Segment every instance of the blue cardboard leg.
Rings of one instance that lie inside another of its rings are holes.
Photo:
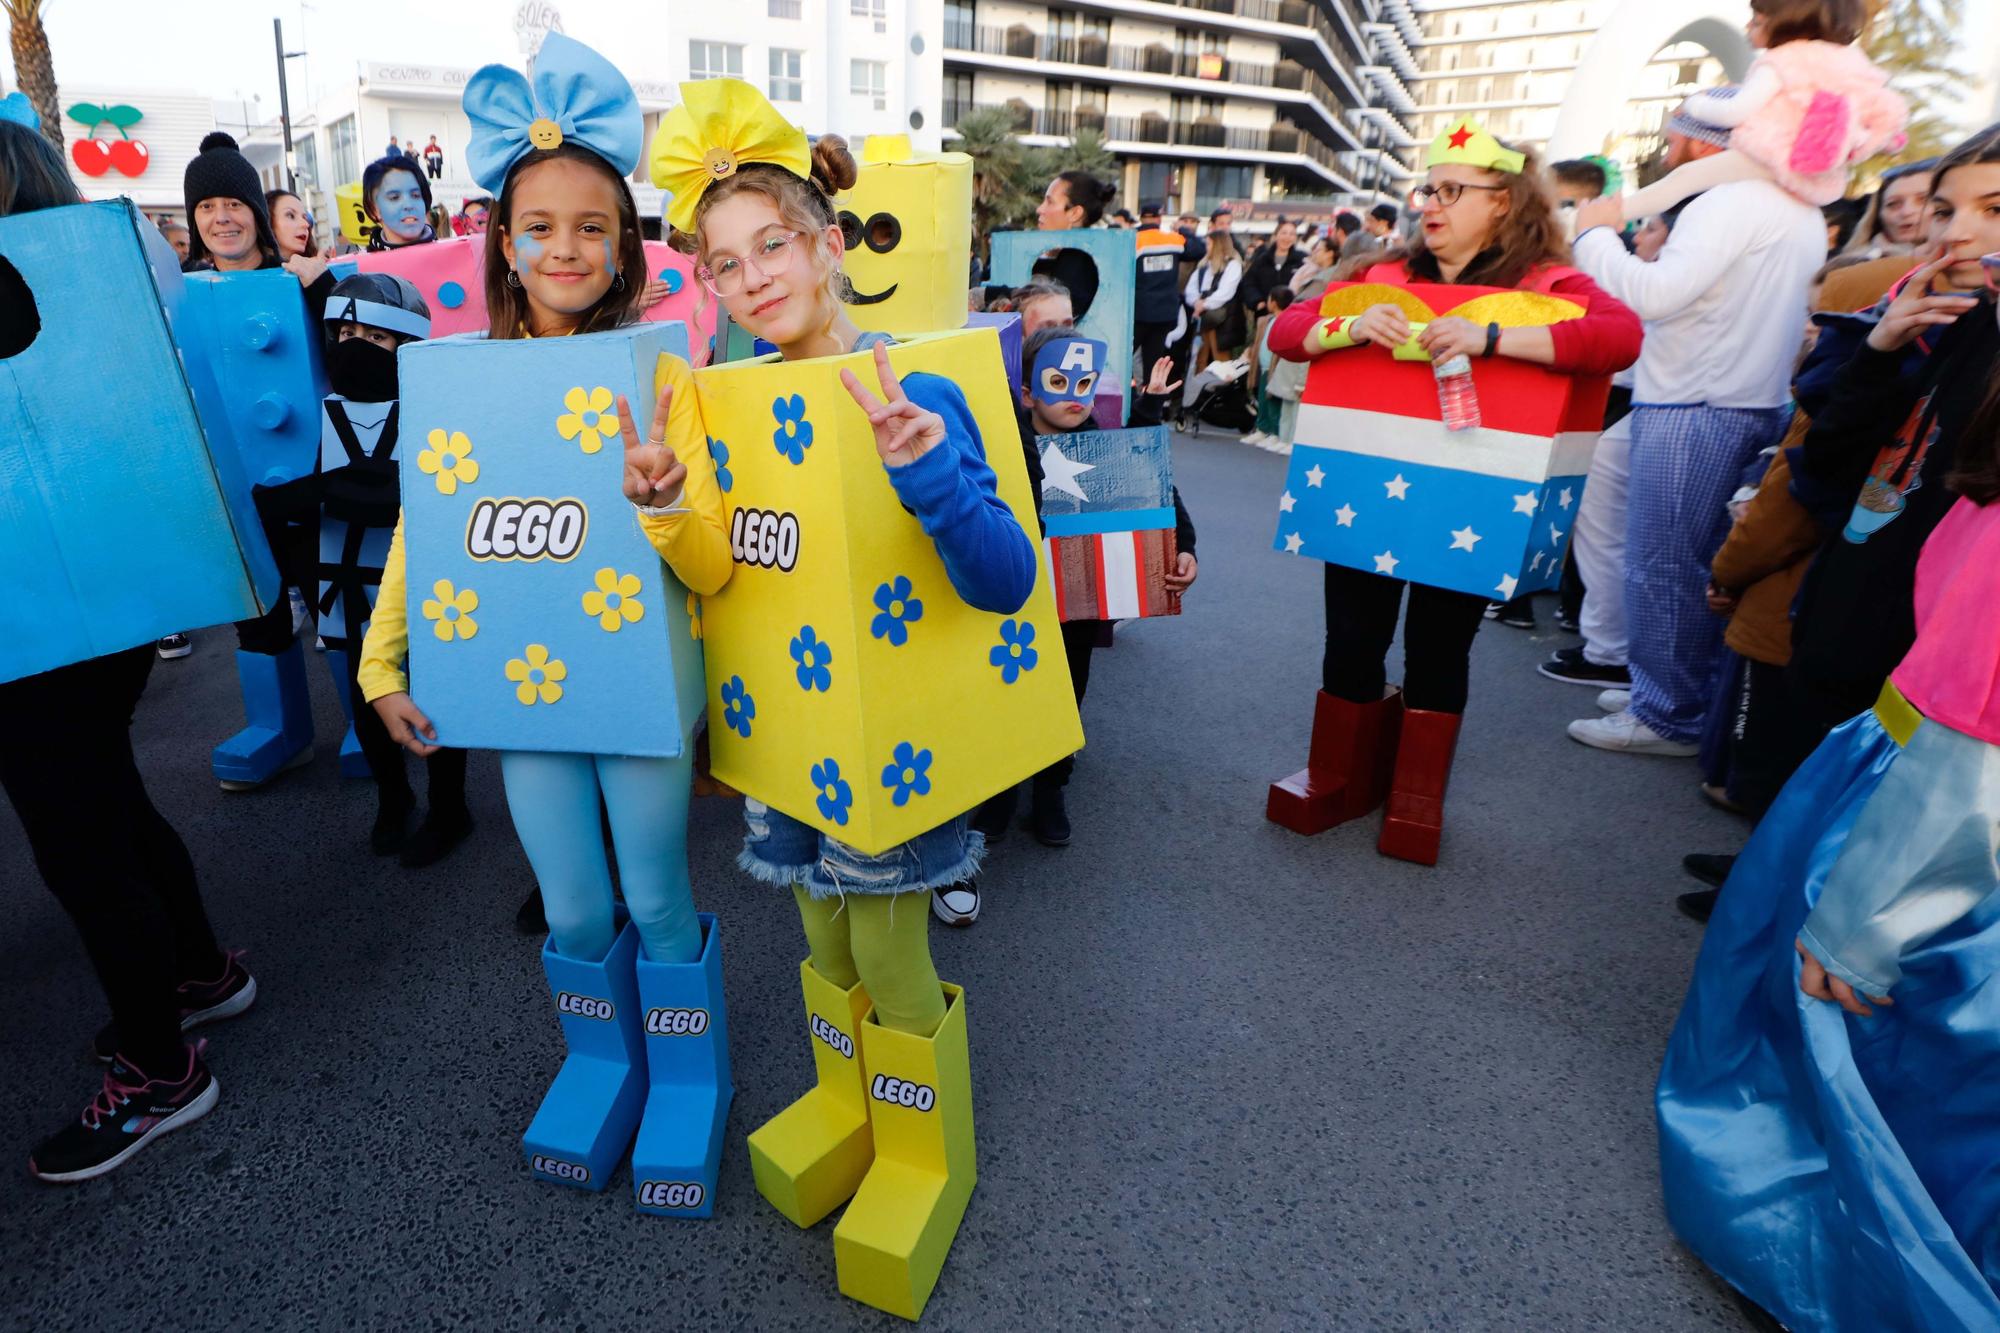
[[[238,650],[236,658],[247,723],[246,728],[213,749],[211,770],[227,789],[258,787],[282,770],[309,762],[314,735],[302,645],[295,641],[281,653],[269,655]]]
[[[657,964],[640,957],[636,963],[638,990],[643,1011],[649,1090],[633,1156],[633,1178],[638,1211],[693,1219],[712,1217],[726,1119],[733,1096],[722,980],[721,946],[715,916],[702,913],[703,948],[698,960],[684,964]]]
[[[588,962],[557,954],[552,940],[543,946],[543,964],[569,1053],[522,1140],[528,1164],[538,1178],[601,1192],[631,1142],[645,1104],[646,1072],[643,1027],[635,969],[640,944],[636,930],[626,922],[602,962]]]
[[[356,733],[348,658],[344,650],[329,648],[323,655],[333,677],[336,694],[347,722],[339,753],[339,772],[343,778],[367,778],[372,776],[367,760],[360,747]]]

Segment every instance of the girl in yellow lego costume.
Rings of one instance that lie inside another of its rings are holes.
[[[559,996],[608,994],[627,986],[636,967],[642,1001],[648,993],[648,966],[697,964],[705,945],[689,887],[685,832],[693,759],[687,749],[677,758],[508,751],[499,756],[513,821],[542,890],[553,951],[543,958],[572,1053],[529,1132],[530,1158],[547,1178],[602,1185],[563,1171],[571,1155],[540,1147],[544,1118],[558,1111],[592,1143],[629,1143],[637,1126],[628,1071],[615,1075],[616,1088],[592,1087],[590,1070],[623,1063],[645,1082],[638,1006],[616,1006],[617,1042],[597,1060],[576,1060],[604,1043],[606,1023],[577,1018]],[[610,330],[639,320],[646,268],[637,209],[626,181],[643,152],[644,120],[628,82],[595,51],[554,33],[540,50],[532,82],[504,66],[487,66],[469,80],[463,102],[474,131],[466,155],[477,180],[497,197],[483,258],[491,339],[548,338]],[[676,358],[661,358],[658,402],[643,433],[622,396],[615,435],[625,443],[624,491],[657,552],[689,590],[713,595],[732,571],[720,492],[698,420],[688,367]],[[410,693],[404,669],[408,643],[404,533],[398,522],[359,671],[362,690],[397,741],[420,755],[433,752],[436,730]],[[600,794],[610,823],[630,926],[619,927],[598,813]],[[710,1040],[727,1041],[716,990]],[[671,432],[679,452],[662,443]]]
[[[818,1085],[749,1138],[758,1189],[792,1222],[809,1227],[851,1198],[833,1237],[840,1287],[847,1295],[908,1318],[918,1317],[935,1283],[975,1182],[964,993],[938,979],[928,951],[929,890],[970,876],[984,849],[964,814],[879,855],[867,855],[755,800],[748,800],[742,867],[759,881],[789,888],[801,913],[810,956],[800,969]],[[681,86],[682,102],[664,118],[651,150],[652,181],[669,194],[670,243],[695,257],[697,276],[737,323],[794,362],[875,348],[872,374],[842,373],[846,390],[868,415],[886,479],[935,546],[956,595],[980,610],[1011,615],[1029,599],[1037,572],[1036,547],[1000,498],[978,429],[959,387],[936,374],[898,378],[889,365],[886,335],[863,333],[846,313],[841,262],[847,244],[831,197],[855,182],[856,166],[840,138],[826,135],[814,147],[746,83],[720,78]],[[822,814],[842,804],[844,779],[832,772],[821,785]],[[890,601],[883,615],[900,616],[903,603]],[[779,392],[784,368],[771,368]]]

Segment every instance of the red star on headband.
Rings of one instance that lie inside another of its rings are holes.
[[[1451,149],[1460,149],[1466,146],[1473,133],[1468,126],[1462,125],[1449,136],[1448,143]]]

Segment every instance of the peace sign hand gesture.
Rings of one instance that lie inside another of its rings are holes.
[[[880,399],[867,389],[850,369],[841,370],[842,383],[858,405],[866,412],[874,434],[877,450],[886,467],[896,468],[908,465],[944,441],[946,434],[944,419],[909,400],[889,361],[887,345],[879,342],[874,349],[875,370],[884,396]]]
[[[679,501],[688,470],[664,439],[672,397],[672,384],[663,385],[646,435],[637,430],[628,400],[623,394],[617,397],[616,404],[622,438],[626,441],[622,492],[634,505],[661,508],[671,507]]]

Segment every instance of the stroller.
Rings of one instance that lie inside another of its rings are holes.
[[[1174,428],[1184,433],[1199,436],[1203,422],[1232,435],[1239,435],[1253,426],[1256,414],[1247,390],[1249,363],[1247,354],[1234,360],[1213,362],[1185,385],[1182,391],[1182,403],[1173,419]]]

